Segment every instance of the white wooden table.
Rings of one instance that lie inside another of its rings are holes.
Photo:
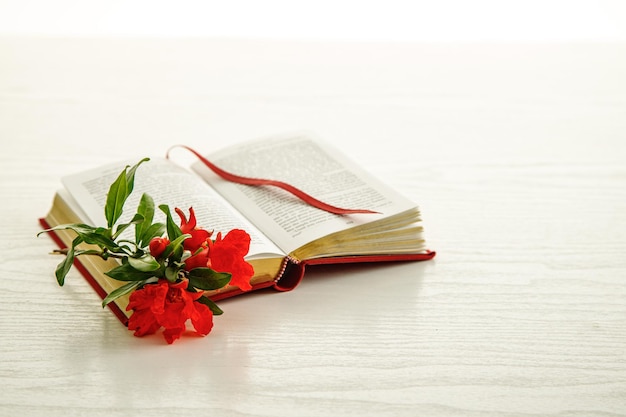
[[[0,416],[146,415],[285,416],[615,416],[626,414],[626,45],[484,45],[332,44],[213,40],[113,40],[0,38],[0,224],[1,228],[0,331]],[[160,336],[135,339],[109,311],[100,309],[98,297],[74,270],[62,290],[52,276],[58,258],[48,255],[54,243],[45,236],[36,238],[38,217],[46,214],[61,176],[125,157],[160,156],[171,144],[184,143],[209,152],[231,142],[302,129],[312,130],[415,200],[423,210],[428,242],[439,254],[433,262],[311,269],[301,286],[289,293],[261,292],[220,303],[226,314],[216,319],[214,331],[205,338],[184,338],[168,347]]]

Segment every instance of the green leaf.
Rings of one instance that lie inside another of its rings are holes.
[[[127,174],[128,194],[132,193],[134,186],[134,181],[135,173],[138,167],[144,162],[146,162],[150,160],[149,158],[144,158],[141,160],[136,164],[128,170]]]
[[[126,284],[118,288],[107,295],[102,302],[103,309],[106,305],[120,297],[125,295],[131,292],[145,284],[145,280],[143,281],[133,281]]]
[[[164,258],[170,257],[173,253],[178,261],[182,255],[183,251],[183,243],[185,239],[186,239],[192,236],[188,234],[184,234],[171,241],[166,247],[162,255],[160,255]]]
[[[167,232],[169,239],[173,241],[183,234],[180,228],[174,221],[171,214],[169,206],[165,205],[159,205],[159,207],[166,215],[166,226]]]
[[[104,273],[108,276],[114,279],[121,281],[138,281],[145,280],[156,275],[151,271],[142,271],[134,268],[129,262],[126,262],[121,265]]]
[[[209,298],[203,295],[197,301],[209,307],[210,311],[211,310],[214,315],[219,315],[223,314],[223,310],[221,310],[215,302],[214,302]]]
[[[229,273],[218,272],[210,268],[202,268],[195,268],[189,271],[188,277],[190,285],[196,288],[204,290],[215,290],[224,287],[230,282],[232,275]]]
[[[80,255],[90,255],[101,256],[99,257],[105,256],[102,251],[89,249],[90,250],[75,250],[75,254],[74,252],[75,257],[79,256]]]
[[[148,240],[144,240],[144,236],[149,228],[151,227],[154,216],[155,208],[154,202],[152,198],[148,194],[144,193],[141,197],[137,210],[137,214],[143,215],[144,221],[135,225],[135,237],[137,245],[141,247],[146,246],[151,238],[151,236]]]
[[[150,254],[147,253],[142,256],[138,258],[130,257],[127,258],[129,265],[133,268],[139,271],[144,272],[150,272],[158,270],[161,266],[159,262]]]
[[[125,230],[130,226],[133,225],[139,225],[143,223],[144,222],[144,218],[141,214],[137,213],[136,213],[132,220],[128,223],[120,224],[117,228],[115,233],[112,238],[115,239]]]
[[[71,267],[75,258],[75,247],[83,241],[80,237],[76,237],[73,241],[71,246],[69,247],[65,258],[57,267],[55,271],[55,275],[60,286],[64,285],[65,278]]]
[[[144,232],[139,241],[143,243],[139,244],[143,247],[148,246],[150,242],[154,237],[158,237],[162,236],[165,232],[165,224],[161,223],[154,223],[147,228]]]
[[[165,277],[169,282],[174,283],[178,278],[179,272],[182,268],[174,263],[167,266],[165,270]]]
[[[64,225],[60,225],[50,229],[48,229],[40,233],[56,230],[70,229],[74,231],[85,243],[97,245],[102,248],[105,248],[113,252],[119,251],[119,245],[110,238],[108,229],[98,228],[84,224],[66,224]]]
[[[135,173],[140,164],[149,160],[149,158],[145,158],[130,168],[127,165],[110,187],[107,196],[105,207],[105,215],[108,227],[111,228],[122,215],[124,204],[134,188],[134,179]]]
[[[123,206],[128,195],[128,187],[126,171],[127,167],[120,174],[108,190],[105,208],[105,215],[108,227],[111,228],[119,218],[121,215],[123,210]]]

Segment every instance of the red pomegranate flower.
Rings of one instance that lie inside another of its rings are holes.
[[[251,289],[250,279],[254,273],[253,266],[243,259],[248,253],[250,245],[250,235],[243,230],[237,229],[232,230],[223,237],[219,232],[214,242],[210,233],[205,230],[196,227],[196,219],[192,208],[190,208],[190,215],[188,221],[181,209],[175,208],[181,219],[181,231],[193,235],[184,241],[185,249],[190,250],[194,255],[185,260],[185,267],[187,271],[200,267],[207,267],[219,272],[231,273],[232,277],[229,284],[236,286],[245,292]]]
[[[192,207],[188,208],[190,213],[188,221],[182,210],[178,208],[175,208],[176,213],[178,214],[181,220],[180,230],[184,234],[189,234],[192,236],[186,239],[183,244],[184,248],[189,251],[194,252],[202,246],[206,240],[210,238],[212,233],[204,229],[197,227],[195,213]]]
[[[248,233],[243,230],[235,229],[227,233],[222,240],[222,234],[219,233],[209,252],[209,260],[211,268],[219,272],[228,272],[232,274],[230,285],[234,285],[238,287],[243,291],[247,291],[251,289],[250,279],[254,273],[253,266],[244,260],[245,255],[248,253],[250,244],[250,237]]]
[[[169,345],[181,336],[186,329],[186,322],[190,319],[196,332],[201,335],[206,335],[211,331],[213,324],[213,314],[207,306],[195,301],[202,296],[202,292],[193,292],[187,291],[188,282],[186,279],[176,283],[170,283],[164,279],[160,279],[157,283],[147,284],[142,288],[134,291],[131,295],[127,311],[134,310],[129,320],[128,328],[135,331],[134,336],[142,336],[155,333],[162,327],[164,328],[163,335]]]
[[[195,268],[202,267],[207,267],[219,272],[224,272],[232,274],[229,284],[239,287],[242,291],[247,291],[251,289],[250,279],[254,273],[253,266],[243,259],[248,252],[250,243],[250,237],[248,233],[239,229],[234,229],[227,233],[224,239],[219,232],[215,241],[207,239],[204,244],[201,251],[192,256],[185,261],[185,269],[189,271]]]

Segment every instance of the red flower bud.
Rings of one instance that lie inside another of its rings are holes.
[[[169,239],[161,237],[155,237],[150,241],[149,246],[150,254],[154,257],[156,258],[160,256],[164,251],[167,246],[170,242]]]

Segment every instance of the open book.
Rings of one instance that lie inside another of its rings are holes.
[[[242,185],[222,179],[199,161],[187,169],[166,158],[153,158],[137,170],[134,190],[126,204],[127,209],[122,218],[128,220],[136,208],[142,193],[149,193],[156,203],[184,209],[194,208],[198,225],[209,230],[225,233],[234,228],[245,229],[251,236],[250,250],[246,260],[253,265],[255,273],[251,281],[253,289],[273,287],[279,290],[291,290],[301,281],[306,265],[317,264],[431,259],[436,254],[425,247],[419,210],[415,204],[374,178],[328,144],[304,135],[265,139],[239,144],[206,156],[213,164],[240,176],[275,179],[289,183],[327,203],[342,207],[370,209],[378,213],[340,215],[332,214],[311,206],[283,190],[274,187]],[[69,223],[86,223],[98,226],[105,225],[104,207],[109,186],[124,167],[137,161],[120,162],[63,178],[64,188],[57,192],[51,210],[40,222],[46,228]],[[85,256],[75,259],[75,265],[103,298],[122,283],[103,274],[117,265],[113,258],[106,261],[94,256]],[[123,323],[131,313],[125,311],[129,298],[123,297],[108,305]],[[69,230],[57,230],[51,235],[60,247],[70,246],[75,235]],[[242,293],[237,287],[228,287],[206,294],[215,300]]]

